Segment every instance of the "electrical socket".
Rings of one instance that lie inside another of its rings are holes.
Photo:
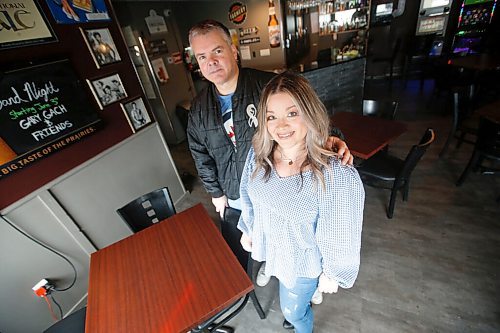
[[[35,285],[32,289],[34,291],[38,290],[39,288],[43,287],[49,283],[47,279],[43,279],[41,280],[36,284]]]
[[[36,284],[35,285],[32,289],[37,296],[43,297],[51,293],[55,286],[46,279],[42,279]]]

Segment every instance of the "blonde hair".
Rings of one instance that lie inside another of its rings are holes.
[[[259,125],[252,141],[255,152],[256,168],[254,174],[255,177],[260,169],[264,169],[264,177],[268,180],[272,169],[274,161],[273,157],[273,153],[277,146],[267,129],[267,105],[270,97],[278,93],[285,93],[289,95],[297,108],[308,129],[306,136],[305,143],[307,154],[306,158],[300,167],[301,178],[305,168],[309,166],[313,172],[315,180],[319,180],[324,188],[324,178],[322,170],[328,166],[328,158],[337,155],[333,152],[323,148],[329,136],[329,118],[323,104],[308,81],[304,77],[289,71],[287,71],[274,77],[268,83],[263,90],[258,108],[257,116]]]

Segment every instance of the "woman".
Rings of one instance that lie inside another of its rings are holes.
[[[241,244],[258,261],[266,261],[265,275],[277,277],[280,283],[280,305],[286,320],[293,324],[297,333],[311,333],[313,328],[313,316],[310,300],[317,286],[320,292],[332,293],[337,291],[338,287],[351,288],[359,272],[361,234],[364,202],[364,191],[362,183],[356,170],[349,166],[342,166],[336,154],[323,148],[328,137],[329,120],[323,105],[306,79],[289,71],[273,78],[263,90],[257,114],[259,125],[243,171],[240,190],[242,202],[242,213],[237,227],[242,231]]]

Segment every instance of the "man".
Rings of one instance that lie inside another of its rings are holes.
[[[102,40],[102,35],[98,32],[94,32],[93,37],[95,41],[93,48],[97,58],[100,60],[98,61],[101,65],[110,63],[114,62],[116,58],[116,54],[112,47],[107,43]]]
[[[131,116],[133,120],[136,125],[133,127],[138,128],[139,128],[146,123],[146,119],[145,119],[143,111],[139,108],[137,106],[136,102],[132,102],[132,108],[130,112]]]
[[[228,29],[219,22],[212,20],[205,20],[192,27],[189,32],[189,42],[202,74],[211,83],[199,93],[193,101],[189,115],[187,133],[189,145],[197,170],[206,190],[212,197],[212,202],[222,219],[227,206],[240,210],[239,197],[240,180],[255,129],[258,125],[256,115],[261,92],[266,83],[275,75],[272,73],[239,67],[237,48],[233,45]],[[342,164],[352,163],[352,157],[344,141],[332,137],[330,142],[342,157]],[[263,287],[271,278],[264,276],[264,265],[262,265],[257,278],[257,284]]]

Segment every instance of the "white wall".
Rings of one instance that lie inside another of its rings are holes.
[[[65,314],[86,304],[90,253],[132,234],[114,210],[141,195],[157,188],[168,186],[174,202],[179,201],[186,193],[157,124],[152,125],[133,135],[122,142],[3,210],[2,214],[27,233],[68,257],[74,264],[78,272],[78,280],[74,287],[67,291],[53,294],[61,305]],[[35,296],[31,289],[41,278],[48,278],[56,281],[56,287],[63,288],[71,282],[73,275],[72,269],[63,259],[22,236],[0,219],[0,333],[19,332],[26,333],[43,331],[53,323],[47,305],[44,300]],[[58,314],[57,307],[53,309]]]

